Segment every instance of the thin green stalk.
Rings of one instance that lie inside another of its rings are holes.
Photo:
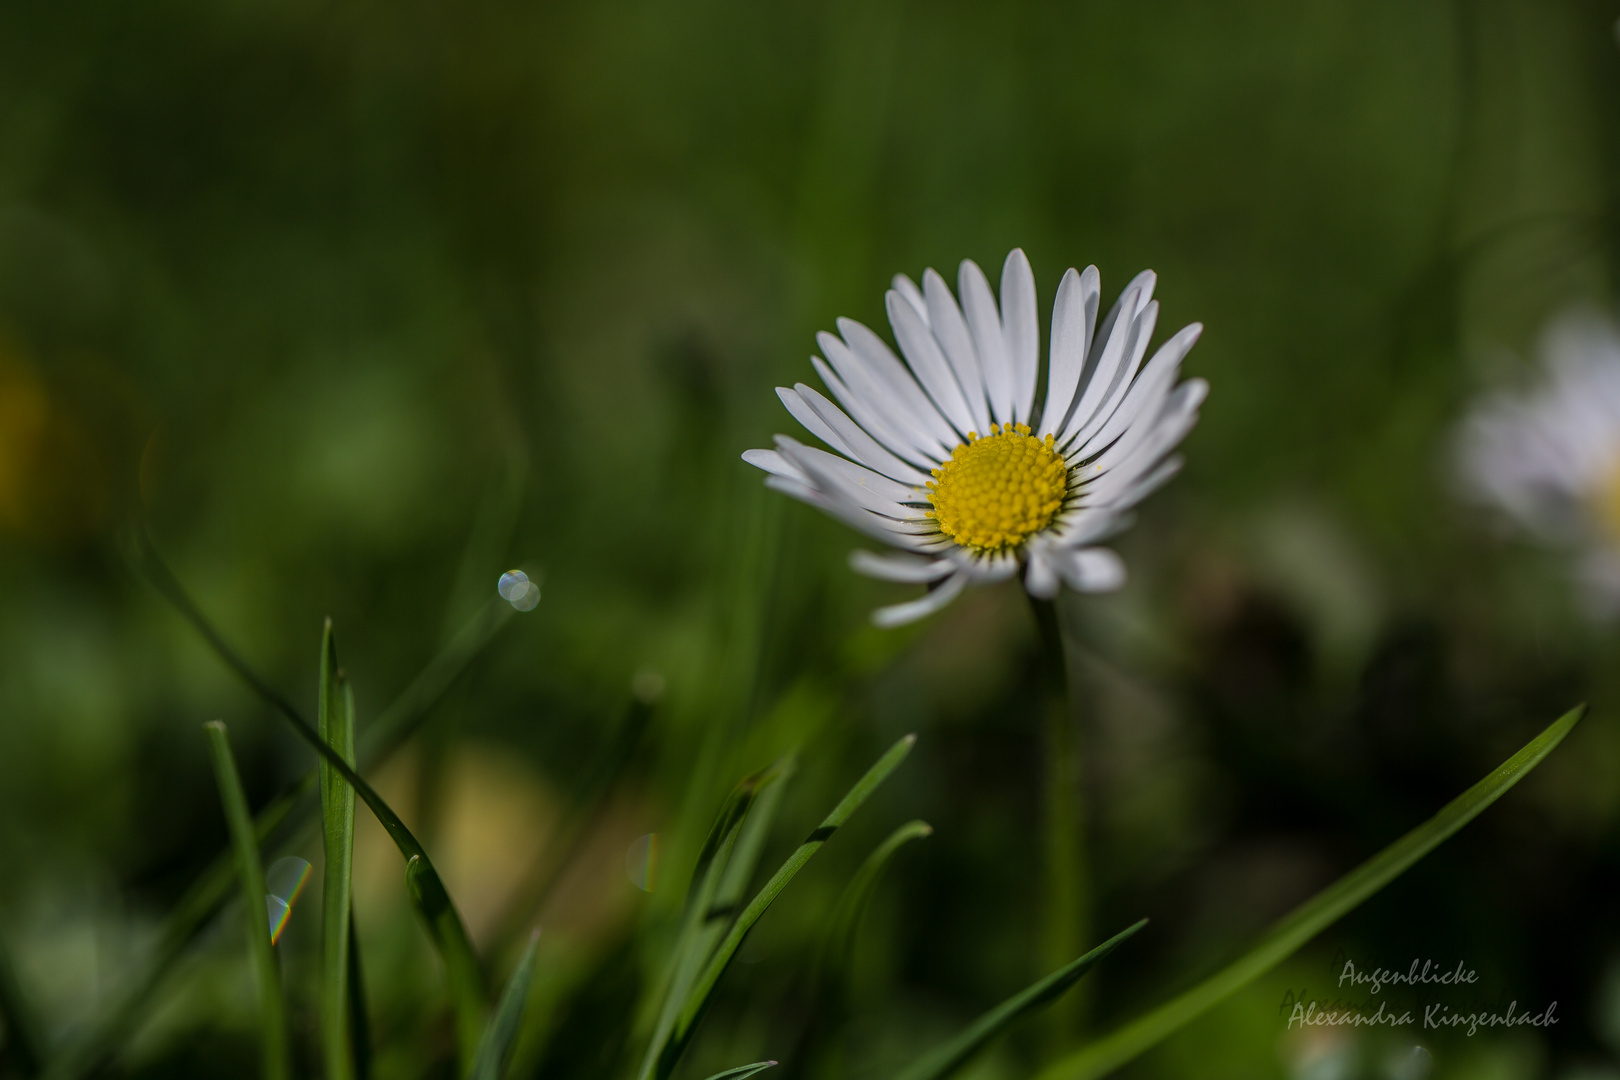
[[[1030,597],[1042,647],[1043,784],[1042,817],[1043,874],[1039,932],[1040,969],[1048,971],[1069,962],[1089,936],[1090,916],[1080,742],[1059,614],[1053,601]],[[1048,1015],[1048,1038],[1054,1052],[1072,1045],[1085,1020],[1086,998],[1079,991],[1053,1007]]]
[[[1281,919],[1253,948],[1225,968],[1175,998],[1099,1040],[1042,1070],[1037,1080],[1097,1080],[1117,1070],[1279,964],[1316,935],[1366,900],[1475,818],[1540,763],[1587,713],[1583,704],[1561,717],[1512,757],[1421,824]]]
[[[325,862],[323,893],[322,1047],[327,1080],[352,1080],[354,1074],[349,1015],[350,931],[352,920],[352,873],[355,808],[354,790],[324,761],[319,768]],[[350,764],[355,760],[354,702],[352,688],[338,664],[332,624],[329,618],[324,627],[320,671],[318,718],[322,738]]]
[[[230,896],[237,878],[232,851],[227,847],[194,882],[165,920],[156,946],[140,971],[127,981],[81,1037],[50,1060],[44,1080],[80,1080],[102,1066],[156,1000],[156,991],[195,937]],[[486,604],[369,727],[362,743],[360,760],[370,767],[387,757],[412,733],[471,660],[489,643],[514,613],[510,605],[498,599]],[[317,804],[305,798],[317,783],[319,764],[259,812],[256,820],[258,840],[263,845],[287,821],[302,826]],[[149,541],[139,538],[132,560],[166,599],[173,600],[150,570]],[[252,688],[262,685],[262,679],[247,680]],[[357,1067],[361,1060],[361,1046],[356,1042]]]
[[[288,1033],[279,971],[271,942],[265,900],[267,890],[253,821],[229,745],[225,723],[215,720],[204,725],[226,820],[235,850],[242,885],[244,918],[248,937],[250,957],[258,987],[263,1053],[263,1074],[266,1080],[288,1080],[290,1073]]]
[[[209,643],[217,655],[288,721],[296,733],[359,795],[386,830],[406,861],[406,882],[445,965],[458,1034],[459,1055],[463,1072],[470,1066],[484,1025],[484,996],[481,970],[464,926],[425,849],[378,793],[323,739],[317,730],[287,699],[263,680],[241,659],[201,613],[143,533],[138,534],[140,566],[152,583]]]
[[[167,917],[147,966],[115,995],[112,1005],[92,1022],[86,1034],[52,1060],[44,1075],[46,1080],[77,1080],[97,1070],[110,1058],[120,1040],[131,1031],[154,1002],[158,987],[198,934],[231,895],[240,881],[233,849],[228,848],[194,882]],[[255,822],[256,840],[262,845],[284,823],[306,793],[314,786],[316,778],[312,772],[261,810]]]
[[[640,1076],[663,1080],[671,1075],[709,1005],[713,990],[752,928],[805,864],[908,756],[917,738],[908,734],[894,744],[861,778],[752,899],[737,918],[686,995],[673,1026],[661,1047],[655,1044],[656,1057],[650,1054]]]

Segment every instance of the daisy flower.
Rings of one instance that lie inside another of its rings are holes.
[[[1572,314],[1554,321],[1543,336],[1539,353],[1544,371],[1539,384],[1525,393],[1498,393],[1481,402],[1463,424],[1459,454],[1465,486],[1479,499],[1502,510],[1524,530],[1550,543],[1578,551],[1578,574],[1587,600],[1598,615],[1620,616],[1620,334],[1611,322],[1588,314]]]
[[[1124,583],[1124,564],[1113,551],[1096,545],[1129,526],[1131,508],[1170,478],[1182,464],[1171,452],[1193,426],[1208,385],[1198,378],[1176,383],[1181,362],[1202,331],[1199,323],[1180,330],[1143,364],[1158,315],[1152,271],[1137,275],[1099,325],[1100,277],[1095,267],[1065,272],[1053,308],[1050,359],[1042,379],[1034,279],[1024,252],[1014,249],[1003,266],[999,305],[982,270],[965,260],[958,275],[959,302],[940,275],[928,269],[920,287],[900,274],[886,296],[887,311],[904,363],[871,329],[850,319],[838,319],[838,335],[819,333],[822,356],[810,360],[833,401],[804,382],[777,392],[790,414],[832,452],[779,435],[774,450],[749,450],[743,459],[769,473],[766,485],[811,504],[898,551],[852,553],[851,567],[874,578],[931,586],[922,598],[876,611],[874,622],[894,627],[941,609],[971,584],[1001,581],[1021,573],[1030,595],[1050,600],[1064,584],[1082,593],[1112,590]]]

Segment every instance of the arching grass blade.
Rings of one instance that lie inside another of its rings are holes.
[[[899,827],[869,854],[846,887],[833,912],[823,952],[821,976],[828,988],[842,989],[853,961],[858,931],[863,916],[873,897],[882,874],[899,849],[911,841],[932,835],[932,825],[915,819]]]
[[[952,1074],[988,1043],[1018,1019],[1057,999],[1103,959],[1147,924],[1143,919],[1092,950],[990,1010],[945,1044],[929,1053],[901,1072],[894,1080],[942,1080]]]
[[[1039,1080],[1095,1080],[1116,1070],[1280,963],[1322,930],[1359,905],[1463,827],[1521,779],[1553,750],[1587,712],[1583,704],[1561,717],[1507,761],[1423,823],[1280,920],[1260,942],[1234,963],[1172,1000],[1096,1042],[1052,1064],[1040,1074]]]
[[[355,1066],[351,1041],[349,976],[351,971],[352,871],[355,811],[354,790],[324,761],[319,767],[322,826],[324,852],[321,1027],[322,1050],[327,1080],[352,1080]],[[354,703],[352,689],[339,666],[331,619],[324,626],[321,654],[318,705],[319,732],[328,745],[352,765],[355,759]]]
[[[778,1064],[776,1060],[768,1060],[734,1068],[713,1075],[707,1080],[744,1080]]]
[[[232,893],[238,880],[232,851],[227,847],[194,882],[165,919],[149,959],[113,993],[111,1001],[70,1044],[51,1059],[44,1074],[46,1080],[81,1080],[106,1062],[156,1000],[156,991],[189,945]],[[514,614],[510,604],[497,600],[485,605],[370,726],[361,745],[361,760],[371,764],[384,757],[412,733],[467,664],[483,649]],[[256,819],[257,840],[263,845],[287,822],[301,823],[316,803],[306,800],[321,770],[319,765],[261,810]],[[131,561],[165,599],[199,630],[200,611],[176,601],[177,585],[143,533],[134,532]],[[221,658],[241,675],[241,660],[228,650]],[[245,680],[255,691],[265,683],[256,676]],[[215,632],[201,635],[212,645],[223,640]]]
[[[714,922],[717,902],[745,825],[759,798],[784,780],[793,767],[790,758],[743,778],[727,797],[701,849],[689,888],[687,900],[671,956],[668,972],[661,982],[660,1008],[638,1075],[643,1080],[654,1075],[661,1050],[667,1043],[679,1019],[681,1008],[711,955],[718,930]]]
[[[242,886],[250,955],[258,987],[263,1049],[263,1064],[265,1080],[289,1080],[289,1049],[285,1010],[279,975],[262,898],[268,894],[253,824],[223,722],[213,721],[205,725],[224,812],[235,850]]]
[[[687,995],[668,1038],[660,1050],[653,1075],[662,1080],[671,1075],[707,1008],[714,988],[753,926],[814,854],[870,796],[905,758],[915,743],[916,735],[907,735],[900,740],[874,764],[754,897],[733,924]]]
[[[535,931],[508,981],[496,1010],[480,1041],[477,1054],[468,1076],[469,1080],[501,1080],[519,1032],[533,976],[539,932]]]

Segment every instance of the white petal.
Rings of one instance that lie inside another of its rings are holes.
[[[897,341],[907,362],[923,387],[945,417],[955,428],[958,442],[975,428],[972,415],[954,374],[927,325],[910,303],[897,292],[891,290],[886,297],[886,306]]]
[[[1098,500],[1106,502],[1110,509],[1121,510],[1134,506],[1160,488],[1178,473],[1185,461],[1177,455],[1164,459],[1145,479],[1140,479],[1129,485],[1118,496],[1101,495]]]
[[[913,307],[926,325],[929,321],[929,317],[926,300],[916,284],[906,274],[897,274],[892,281],[892,288],[903,296]]]
[[[902,504],[920,498],[915,489],[892,480],[843,458],[797,442],[789,437],[778,435],[775,442],[785,458],[808,475],[818,488],[839,495],[864,509],[900,520],[921,515]]]
[[[831,365],[817,357],[812,357],[811,362],[829,390],[861,427],[895,454],[915,466],[931,468],[943,459],[940,455],[927,453],[918,446],[909,426],[897,425],[891,416],[894,407],[885,394],[867,379],[863,379],[863,391],[852,388],[837,374]],[[824,334],[840,358],[849,357],[848,350],[838,338]]]
[[[1137,315],[1141,291],[1140,287],[1126,291],[1117,303],[1107,322],[1098,330],[1093,342],[1079,399],[1057,438],[1059,445],[1066,445],[1089,423],[1105,400],[1116,388],[1128,357],[1129,329]],[[1124,325],[1115,326],[1121,321],[1122,311]]]
[[[924,584],[938,580],[954,572],[957,567],[948,559],[932,559],[900,554],[878,554],[862,550],[854,550],[849,557],[849,565],[855,571],[876,579],[908,584]]]
[[[1043,436],[1060,432],[1074,404],[1084,369],[1099,304],[1099,276],[1095,266],[1089,266],[1083,274],[1069,268],[1062,279],[1054,303],[1049,360],[1048,388],[1037,435]]]
[[[872,620],[878,627],[891,628],[921,619],[939,610],[956,598],[969,582],[966,574],[958,573],[942,583],[920,599],[902,604],[881,608],[873,613]]]
[[[858,458],[848,442],[820,417],[801,396],[796,388],[777,387],[776,391],[785,408],[810,433],[832,448],[852,458]]]
[[[929,481],[929,476],[910,465],[890,452],[828,399],[808,385],[801,383],[794,388],[801,401],[819,417],[850,448],[849,456],[875,470],[900,482],[923,486]]]
[[[1040,599],[1050,600],[1056,596],[1060,590],[1060,581],[1044,551],[1033,549],[1029,552],[1025,582],[1025,586],[1030,595]]]
[[[1111,549],[1094,547],[1076,550],[1054,549],[1049,553],[1058,573],[1069,587],[1080,592],[1104,592],[1116,590],[1124,584],[1127,575],[1123,561]]]
[[[954,447],[959,440],[957,434],[924,392],[915,379],[880,336],[863,324],[849,318],[838,318],[837,323],[840,334],[852,350],[880,379],[884,380],[906,407],[917,424],[946,448]]]
[[[1146,429],[1150,429],[1164,406],[1172,385],[1179,371],[1181,356],[1161,350],[1150,364],[1143,368],[1131,384],[1118,394],[1110,416],[1096,431],[1076,444],[1068,453],[1069,460],[1075,461],[1093,458],[1120,442],[1128,444],[1140,440]]]
[[[778,451],[766,449],[751,449],[742,453],[742,458],[745,462],[763,470],[772,475],[792,479],[801,483],[810,484],[810,479],[802,470],[784,458]]]
[[[1006,580],[1016,575],[1019,567],[1018,555],[1008,549],[991,555],[978,554],[958,546],[948,554],[974,583],[987,584]]]
[[[1155,422],[1184,357],[1201,334],[1202,324],[1191,324],[1162,346],[1123,395],[1112,416],[1094,433],[1077,444],[1069,456],[1073,460],[1091,457],[1121,437],[1137,421]]]
[[[1073,548],[1094,544],[1124,531],[1132,523],[1132,515],[1122,513],[1106,505],[1095,506],[1083,505],[1063,512],[1044,534],[1050,545]]]
[[[999,312],[987,280],[981,269],[971,260],[964,260],[959,270],[959,290],[964,316],[974,343],[986,389],[992,421],[1009,424],[1013,418],[1014,383],[1009,360],[1006,353]]]
[[[1142,365],[1159,313],[1158,301],[1149,301],[1140,311],[1131,326],[1126,348],[1126,359],[1115,387],[1102,403],[1089,423],[1075,433],[1071,446],[1078,446],[1092,439],[1100,429],[1107,425],[1121,405],[1135,383],[1135,378]]]
[[[932,333],[955,372],[974,421],[972,431],[988,435],[991,421],[980,362],[969,328],[948,286],[938,273],[930,269],[925,272],[923,286],[929,312],[929,324]]]
[[[772,475],[765,480],[766,487],[790,496],[817,508],[874,539],[896,546],[916,551],[933,550],[937,545],[919,538],[903,534],[888,528],[890,520],[871,513],[811,485],[785,477]]]
[[[1156,415],[1149,421],[1147,413],[1113,445],[1092,463],[1093,467],[1100,466],[1104,475],[1114,470],[1129,471],[1135,466],[1133,475],[1140,474],[1181,441],[1196,422],[1198,409],[1207,393],[1207,384],[1200,378],[1183,383],[1159,405],[1149,405]]]
[[[1036,289],[1031,267],[1024,252],[1015,248],[1008,256],[1004,264],[1001,285],[1001,309],[1003,337],[1013,379],[1015,421],[1023,423],[1031,423],[1039,364],[1039,334]]]

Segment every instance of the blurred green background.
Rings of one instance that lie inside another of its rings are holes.
[[[1620,143],[1619,10],[1597,2],[898,3],[370,3],[9,2],[0,8],[0,932],[51,1041],[67,1046],[150,948],[159,920],[226,838],[199,725],[227,719],[256,806],[309,767],[312,758],[128,567],[121,538],[140,517],[201,605],[268,679],[313,713],[321,619],[332,616],[365,726],[518,565],[543,582],[544,602],[513,620],[376,780],[431,847],[496,977],[513,959],[498,929],[561,811],[612,743],[634,679],[668,686],[651,727],[550,902],[520,1076],[607,1077],[624,1071],[637,990],[658,969],[647,931],[674,903],[707,819],[734,778],[796,748],[801,762],[764,860],[774,866],[889,741],[917,730],[917,753],[770,911],[730,974],[681,1076],[799,1051],[808,972],[826,911],[870,846],[911,816],[937,831],[900,854],[864,930],[845,1076],[878,1077],[1035,977],[1039,747],[1033,623],[1016,586],[977,591],[918,628],[879,633],[866,614],[907,594],[847,572],[853,533],[765,490],[738,454],[795,428],[771,388],[809,378],[813,334],[844,314],[880,328],[889,276],[1029,252],[1046,318],[1063,269],[1097,263],[1107,301],[1143,266],[1159,271],[1163,330],[1207,323],[1188,368],[1214,385],[1184,471],[1119,544],[1133,576],[1119,595],[1064,599],[1081,691],[1098,930],[1155,922],[1087,982],[1089,1022],[1101,1031],[1237,954],[1267,923],[1426,816],[1579,699],[1595,713],[1533,777],[1452,842],[1279,970],[1129,1069],[1125,1076],[1418,1079],[1387,1061],[1421,1042],[1440,1077],[1620,1077],[1620,742],[1616,636],[1582,618],[1564,558],[1520,543],[1455,497],[1450,433],[1473,395],[1528,373],[1539,326],[1572,302],[1612,307]],[[407,905],[394,854],[366,820],[355,885],[380,1077],[450,1076],[455,1055],[437,960]],[[194,948],[111,1073],[134,1076],[245,1076],[257,1067],[252,991],[237,918],[223,917]],[[1312,1033],[1286,1030],[1285,994],[1330,997],[1344,956],[1361,966],[1467,962],[1482,982],[1452,1006],[1558,1003],[1559,1025],[1542,1033]],[[319,919],[311,902],[281,943],[301,1061],[312,1074]],[[1034,1022],[974,1064],[978,1078],[1028,1076],[1049,1045]],[[654,832],[663,858],[649,895],[629,881],[625,851]]]

